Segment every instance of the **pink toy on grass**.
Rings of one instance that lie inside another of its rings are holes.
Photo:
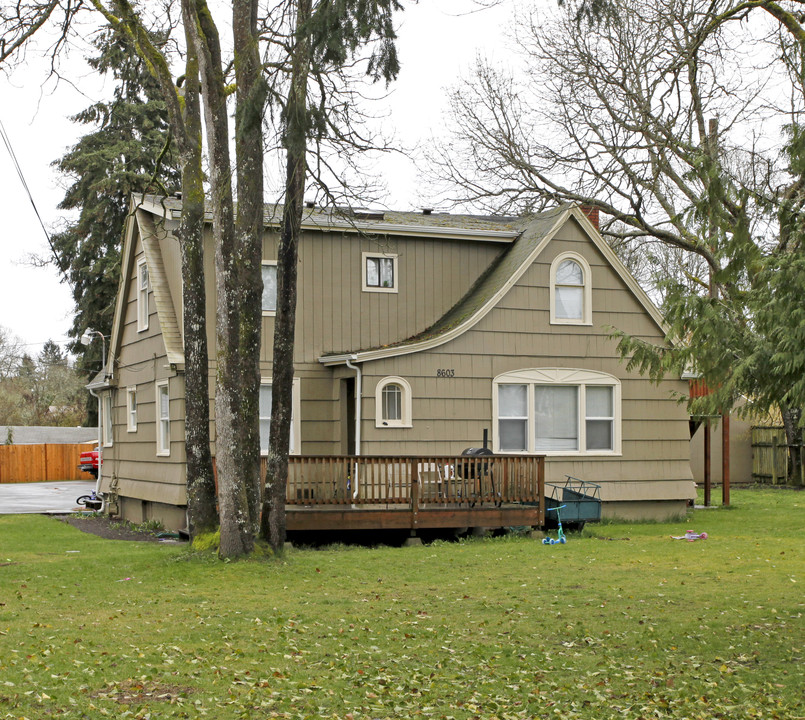
[[[687,540],[691,542],[701,539],[707,539],[708,536],[706,532],[696,533],[691,531],[687,531],[684,536],[670,536],[674,539],[680,539]]]

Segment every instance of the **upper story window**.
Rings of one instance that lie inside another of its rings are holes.
[[[551,265],[550,278],[550,320],[552,324],[577,324],[588,325],[592,324],[592,287],[590,266],[580,254],[567,252],[558,256]]]
[[[138,331],[143,331],[148,329],[149,321],[149,304],[148,300],[149,286],[149,275],[146,260],[143,258],[137,262],[137,313]]]
[[[262,264],[262,280],[263,284],[262,303],[262,311],[264,315],[274,315],[277,307],[277,267],[276,262],[270,261],[264,261]]]
[[[391,376],[381,379],[376,388],[376,427],[380,428],[397,427],[412,427],[412,405],[410,384],[403,378]]]
[[[137,402],[136,387],[128,387],[126,391],[127,405],[127,432],[136,432],[137,428]]]
[[[266,455],[269,449],[270,425],[273,402],[272,398],[273,386],[270,378],[263,378],[260,385],[259,408],[260,444],[262,454]],[[289,452],[294,455],[301,453],[300,432],[300,378],[294,378],[292,388],[292,404]]]
[[[398,259],[396,254],[374,253],[363,253],[363,290],[371,292],[385,292],[398,293]]]
[[[534,453],[553,455],[604,455],[621,454],[621,383],[613,376],[595,371],[563,368],[543,368],[517,371],[498,376],[493,383],[493,411],[495,415],[493,441],[495,452]]]

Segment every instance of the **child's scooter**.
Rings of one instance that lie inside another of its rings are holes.
[[[555,539],[547,537],[542,540],[542,543],[546,545],[562,544],[566,544],[567,540],[563,531],[559,509],[566,507],[564,504],[554,508],[547,508],[548,511],[556,511],[557,515],[558,529],[557,538]]]

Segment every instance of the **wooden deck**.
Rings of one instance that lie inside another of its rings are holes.
[[[347,530],[417,530],[451,528],[531,526],[544,526],[544,458],[540,456],[506,456],[363,457],[355,456],[290,456],[286,500],[287,530],[292,531]]]

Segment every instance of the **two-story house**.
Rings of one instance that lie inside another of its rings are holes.
[[[485,217],[425,212],[352,212],[345,215],[307,207],[300,241],[291,453],[298,455],[425,456],[458,454],[469,446],[479,446],[486,430],[494,454],[544,455],[548,481],[568,474],[600,484],[605,516],[661,518],[681,514],[695,493],[690,467],[688,415],[671,394],[687,392],[684,381],[666,380],[659,385],[626,370],[609,335],[614,327],[657,343],[665,342],[660,314],[579,207],[569,205],[526,218]],[[180,218],[179,198],[135,197],[124,240],[121,281],[101,402],[104,452],[101,490],[115,494],[122,516],[135,521],[159,517],[169,527],[183,527],[185,498],[183,360],[180,254],[174,232]],[[276,292],[276,255],[279,209],[267,206],[263,258],[263,311],[261,429],[267,443],[271,396],[271,354]],[[207,282],[211,374],[215,373],[213,251],[208,231]]]

